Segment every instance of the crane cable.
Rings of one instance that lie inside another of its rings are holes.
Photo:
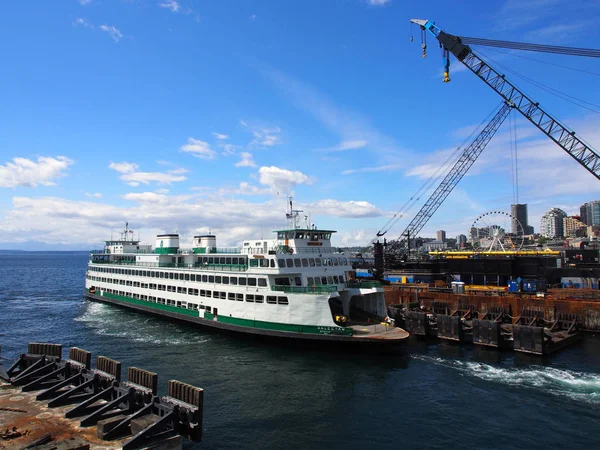
[[[468,44],[493,47],[510,48],[520,50],[561,54],[573,56],[579,56],[600,58],[600,50],[596,49],[582,48],[568,47],[537,44],[509,41],[467,37],[460,37],[461,42],[464,44]]]
[[[479,49],[477,49],[478,53],[479,53],[499,67],[500,67],[516,76],[553,95],[577,106],[600,115],[600,105],[595,104],[570,95],[550,87],[519,73],[503,64],[500,63],[487,55]],[[579,102],[592,106],[592,108],[578,103]]]
[[[504,51],[500,50],[496,48],[489,48],[489,50],[507,55],[514,56],[524,59],[540,63],[562,68],[582,73],[586,73],[592,75],[600,77],[600,73],[576,68],[554,63],[551,62],[529,57],[512,52]]]
[[[442,175],[450,170],[450,164],[458,159],[458,155],[463,152],[463,147],[470,143],[474,135],[478,134],[483,127],[487,124],[492,116],[496,113],[498,109],[505,102],[501,102],[499,106],[496,106],[452,153],[448,157],[438,168],[420,187],[387,222],[372,240],[371,244],[377,241],[377,239],[385,234],[413,207],[415,203],[419,201],[422,195],[428,191],[436,181],[440,179]]]

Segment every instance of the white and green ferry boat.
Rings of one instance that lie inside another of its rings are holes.
[[[330,245],[332,230],[319,229],[314,226],[298,227],[298,212],[290,209],[288,228],[276,231],[276,239],[245,240],[241,248],[219,248],[214,234],[194,236],[191,248],[181,248],[178,234],[157,235],[154,248],[130,237],[131,233],[127,226],[119,239],[106,241],[104,249],[91,252],[86,276],[85,296],[90,299],[119,305],[200,325],[245,333],[294,339],[331,341],[389,346],[403,341],[409,333],[395,326],[387,315],[383,287],[377,282],[355,281],[349,258]]]

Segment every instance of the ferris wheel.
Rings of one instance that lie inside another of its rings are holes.
[[[479,216],[472,224],[469,234],[469,240],[472,244],[475,250],[486,251],[515,251],[520,250],[523,244],[524,236],[524,230],[522,224],[512,214],[501,211],[490,211]]]

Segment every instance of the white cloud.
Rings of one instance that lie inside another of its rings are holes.
[[[241,148],[241,146],[228,143],[221,143],[217,145],[223,149],[222,154],[222,155],[227,156],[229,156],[235,154],[237,149]]]
[[[324,199],[316,202],[307,204],[306,209],[312,213],[317,214],[335,217],[351,218],[372,217],[378,217],[383,215],[384,213],[372,204],[366,201],[349,201],[345,202],[332,199]]]
[[[93,25],[85,20],[85,19],[78,17],[80,18],[77,18],[71,23],[75,26],[82,26],[88,28],[94,28],[94,25]]]
[[[92,0],[79,0],[79,3],[83,6],[87,5],[92,3]]]
[[[240,124],[248,129],[253,134],[253,138],[249,145],[250,148],[260,148],[271,147],[282,143],[280,135],[281,131],[280,127],[264,127],[251,125],[241,119]]]
[[[167,172],[146,172],[136,171],[139,167],[136,163],[123,162],[121,163],[110,163],[109,168],[121,173],[120,179],[124,181],[131,186],[138,186],[141,184],[148,184],[151,182],[156,182],[160,184],[170,184],[174,182],[180,182],[188,179],[182,174],[188,171],[185,169],[174,169]]]
[[[380,6],[388,3],[392,1],[390,0],[368,0],[368,3],[371,5],[376,6]]]
[[[260,178],[259,179],[260,183],[270,187],[272,191],[283,193],[289,193],[297,184],[306,184],[308,185],[312,184],[312,180],[306,175],[298,171],[292,171],[274,166],[264,166],[259,169]]]
[[[186,152],[190,153],[194,156],[203,159],[213,159],[216,153],[215,151],[211,149],[209,144],[207,142],[196,139],[190,137],[187,142],[188,143],[179,148],[182,152]]]
[[[179,3],[177,1],[173,0],[167,0],[162,3],[157,4],[159,7],[166,8],[170,10],[175,13],[180,11],[181,7]]]
[[[35,187],[39,185],[49,186],[56,185],[52,180],[63,176],[73,162],[68,158],[63,156],[51,157],[42,157],[37,157],[37,161],[20,157],[13,158],[12,162],[8,162],[4,165],[0,165],[0,187],[7,187],[11,188],[20,187]]]
[[[241,160],[235,164],[235,167],[256,167],[256,163],[254,161],[251,153],[247,152],[243,152],[239,155],[241,156]]]
[[[114,43],[118,43],[119,41],[123,36],[121,32],[114,26],[104,25],[99,26],[99,29],[105,32],[116,42]]]
[[[348,175],[358,173],[370,173],[377,172],[396,171],[402,168],[405,164],[386,164],[386,165],[366,167],[361,168],[357,169],[351,169],[345,170],[340,173],[343,175]]]
[[[343,141],[337,146],[325,149],[325,151],[332,152],[339,152],[349,150],[354,150],[366,147],[368,145],[368,141],[364,139],[353,140]]]
[[[240,182],[238,187],[234,188],[223,188],[219,189],[218,194],[221,195],[241,195],[245,196],[258,195],[265,195],[271,192],[268,188],[261,188],[257,186],[251,185],[247,182]]]
[[[218,139],[220,140],[224,140],[229,138],[229,136],[228,135],[215,132],[211,133]]]
[[[96,198],[102,198],[102,194],[100,193],[91,193],[85,192],[85,194],[87,197]]]
[[[138,164],[126,162],[116,163],[111,162],[109,165],[109,169],[110,168],[124,174],[129,173],[135,172],[139,167],[139,165]]]
[[[134,201],[142,203],[144,202],[159,203],[164,203],[167,201],[168,197],[164,194],[157,193],[153,192],[144,192],[140,193],[127,193],[122,197],[127,200]]]

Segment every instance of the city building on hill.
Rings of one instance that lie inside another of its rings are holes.
[[[588,202],[581,206],[580,209],[581,222],[589,226],[600,226],[600,200]]]
[[[467,240],[467,236],[463,234],[459,234],[456,238],[456,247],[459,249],[463,248],[466,246]]]
[[[567,218],[567,214],[562,210],[558,208],[552,208],[545,212],[541,219],[540,232],[542,236],[550,238],[560,238],[565,236],[564,229],[564,219]]]
[[[585,237],[587,234],[587,225],[580,220],[580,216],[571,216],[563,218],[563,228],[565,237]]]
[[[443,250],[447,249],[447,246],[445,242],[437,240],[433,240],[435,241],[430,241],[423,244],[423,248],[426,252],[439,250]]]
[[[438,230],[436,233],[436,237],[437,241],[445,242],[446,240],[446,231],[444,230]]]

